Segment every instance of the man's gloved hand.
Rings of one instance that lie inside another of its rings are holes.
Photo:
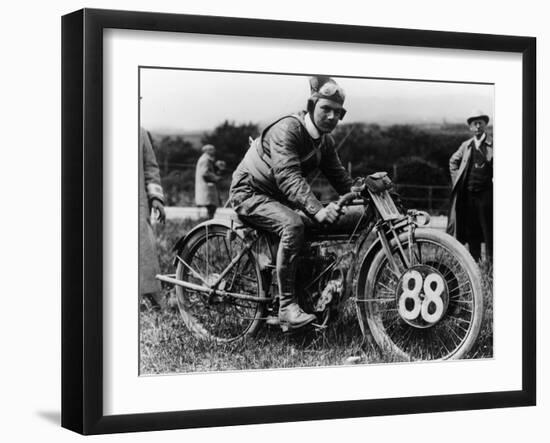
[[[314,217],[316,221],[322,224],[327,224],[325,223],[331,224],[335,222],[339,218],[340,214],[340,208],[336,203],[332,202],[331,203],[316,213]]]
[[[165,223],[166,217],[166,215],[163,203],[159,200],[155,198],[154,198],[151,203],[151,207],[153,211],[156,215],[157,219],[158,222]]]

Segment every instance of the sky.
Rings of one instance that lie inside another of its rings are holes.
[[[307,76],[255,73],[186,70],[180,69],[140,68],[141,125],[152,131],[189,132],[212,129],[226,120],[242,123],[252,122],[261,126],[281,116],[304,109],[309,95],[309,84]],[[480,110],[492,117],[494,106],[494,85],[413,81],[407,80],[337,77],[336,81],[342,86],[346,94],[345,107],[348,111],[344,121],[385,124],[428,123],[462,123],[473,111]]]

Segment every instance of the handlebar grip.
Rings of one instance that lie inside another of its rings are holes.
[[[339,208],[340,209],[351,201],[361,196],[360,193],[356,192],[349,192],[339,198],[336,204]]]

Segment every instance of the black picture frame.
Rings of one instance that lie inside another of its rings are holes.
[[[88,9],[83,9],[62,17],[62,341],[62,426],[83,434],[93,434],[327,419],[536,405],[536,400],[536,162],[536,38],[528,37],[460,33],[236,18]],[[103,341],[102,337],[103,233],[103,150],[102,146],[103,128],[102,114],[103,98],[103,31],[108,28],[307,40],[507,52],[521,54],[523,75],[522,120],[523,135],[522,148],[523,241],[521,314],[522,324],[522,389],[514,391],[363,400],[183,411],[106,416],[103,412]]]

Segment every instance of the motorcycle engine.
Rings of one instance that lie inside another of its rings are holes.
[[[331,251],[327,248],[320,245],[310,248],[307,254],[299,259],[298,268],[296,279],[297,287],[303,308],[308,312],[312,312],[324,317],[323,313],[328,313],[332,308],[336,308],[344,293],[346,273],[345,269],[338,264],[338,256],[335,251]]]

